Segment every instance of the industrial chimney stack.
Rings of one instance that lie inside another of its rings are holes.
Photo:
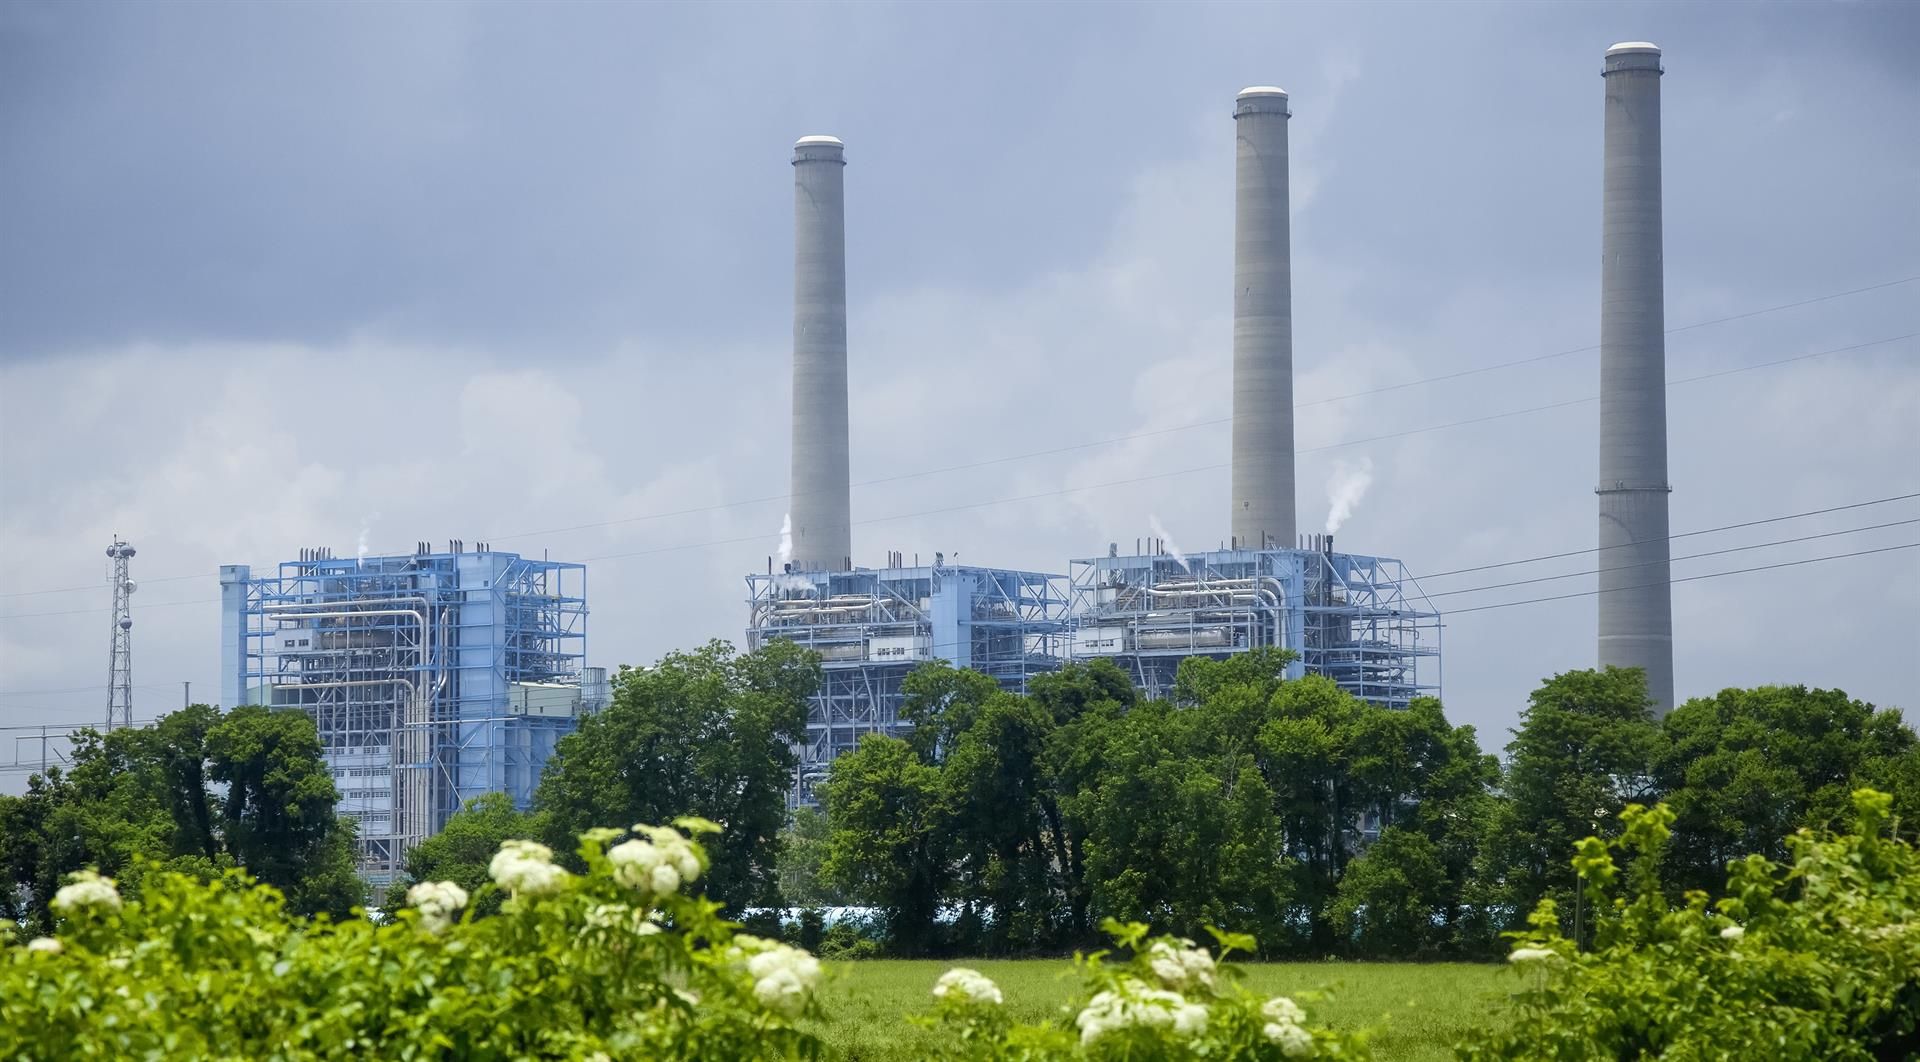
[[[1285,548],[1295,543],[1295,489],[1292,376],[1287,94],[1279,88],[1261,86],[1244,89],[1235,100],[1236,160],[1231,534],[1235,548]]]
[[[795,275],[791,507],[792,567],[799,571],[845,571],[851,568],[849,436],[844,215],[844,144],[833,136],[806,136],[797,141],[792,160],[795,177]]]
[[[1662,74],[1660,49],[1647,42],[1626,42],[1608,48],[1604,62],[1605,109],[1601,329],[1601,398],[1598,503],[1599,546],[1598,663],[1643,669],[1655,711],[1664,716],[1674,702],[1671,605],[1664,334],[1660,81]]]

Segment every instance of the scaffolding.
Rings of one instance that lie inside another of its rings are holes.
[[[1401,708],[1418,696],[1439,696],[1440,618],[1398,560],[1333,552],[1330,536],[1315,536],[1298,549],[1232,549],[1183,556],[1167,551],[1122,557],[1112,546],[1107,557],[1072,561],[1070,655],[1076,662],[1107,658],[1126,670],[1147,697],[1170,698],[1179,663],[1189,657],[1221,658],[1261,647],[1287,648],[1299,654],[1287,676],[1324,675],[1355,696],[1386,707]]]
[[[902,683],[913,667],[937,659],[985,674],[1009,691],[1024,692],[1031,676],[1059,669],[1065,658],[1067,599],[1062,576],[947,564],[939,554],[933,566],[903,566],[900,554],[889,554],[889,568],[831,572],[790,572],[748,575],[750,622],[746,640],[752,650],[782,638],[819,653],[823,668],[823,684],[810,703],[807,730],[789,802],[796,805],[815,803],[814,791],[835,757],[853,748],[866,733],[904,734],[908,728],[901,720]]]
[[[378,884],[401,873],[407,849],[437,832],[466,799],[501,791],[524,809],[559,738],[575,728],[577,715],[596,706],[581,691],[605,687],[585,670],[585,565],[531,559],[453,541],[443,553],[422,542],[414,555],[336,558],[326,549],[310,549],[258,579],[243,564],[222,567],[223,704],[255,704],[305,712],[314,720],[327,764],[341,793],[339,811],[357,821],[360,872]]]

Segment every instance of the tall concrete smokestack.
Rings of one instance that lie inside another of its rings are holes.
[[[1292,547],[1295,539],[1295,492],[1291,326],[1289,188],[1288,177],[1288,96],[1282,89],[1262,85],[1240,91],[1235,104],[1236,140],[1235,256],[1231,534],[1237,548]]]
[[[844,215],[844,142],[832,136],[806,136],[796,142],[792,163],[795,176],[795,275],[791,507],[792,565],[798,571],[843,571],[851,568],[849,436]]]
[[[1648,42],[1614,44],[1605,54],[1603,76],[1605,91],[1603,224],[1601,315],[1601,398],[1598,503],[1599,546],[1598,663],[1644,669],[1650,698],[1663,716],[1674,701],[1671,603],[1664,331],[1660,81],[1662,74],[1660,49]]]

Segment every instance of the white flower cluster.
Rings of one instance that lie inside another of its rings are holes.
[[[622,929],[640,936],[654,935],[662,931],[660,925],[650,920],[645,911],[635,909],[624,904],[600,904],[587,911],[586,922],[590,927],[605,929]]]
[[[1550,949],[1522,947],[1514,950],[1509,956],[1509,963],[1523,963],[1550,960],[1558,957],[1556,952]]]
[[[80,910],[96,906],[117,909],[121,907],[121,897],[113,880],[102,876],[91,870],[84,870],[75,874],[70,882],[58,890],[50,905],[55,912],[65,916],[71,916]]]
[[[563,888],[569,876],[564,869],[552,863],[552,851],[547,846],[526,840],[507,840],[489,863],[489,874],[494,881],[515,896],[552,894]]]
[[[1100,992],[1089,1001],[1076,1018],[1083,1045],[1090,1044],[1109,1033],[1131,1027],[1170,1028],[1177,1037],[1191,1037],[1205,1032],[1208,1018],[1207,1008],[1201,1004],[1188,1002],[1177,992],[1149,988],[1137,980],[1126,978],[1120,981],[1117,988]]]
[[[61,942],[53,937],[41,936],[28,942],[25,949],[30,953],[36,953],[59,954],[63,949]]]
[[[1262,1015],[1267,1019],[1262,1028],[1262,1035],[1270,1042],[1277,1044],[1285,1057],[1309,1057],[1315,1052],[1311,1033],[1304,1027],[1306,1016],[1304,1010],[1288,997],[1278,996],[1268,1000],[1262,1007]]]
[[[1743,938],[1745,931],[1744,927],[1736,925],[1722,928],[1718,934],[1724,940],[1736,942]]]
[[[998,1005],[1003,1002],[1002,992],[993,981],[973,969],[955,967],[941,975],[932,989],[932,995],[938,999],[954,998],[968,1003]]]
[[[465,907],[469,899],[468,893],[457,884],[446,881],[416,883],[407,889],[406,902],[420,912],[422,925],[436,933],[445,930],[451,923],[456,912]]]
[[[788,1017],[798,1017],[822,975],[820,964],[809,952],[785,944],[740,933],[734,939],[727,956],[744,965],[754,981],[753,994],[761,1004],[770,1010]]]
[[[1207,951],[1196,946],[1192,940],[1181,938],[1177,946],[1164,940],[1155,942],[1149,950],[1149,966],[1167,988],[1184,992],[1196,989],[1213,990],[1215,982],[1215,961]]]
[[[641,824],[634,827],[635,832],[645,834],[647,839],[631,839],[609,849],[607,853],[616,879],[627,886],[659,896],[672,895],[683,885],[696,879],[700,872],[699,860],[687,838],[671,827],[657,827]]]

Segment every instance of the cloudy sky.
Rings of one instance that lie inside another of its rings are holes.
[[[1445,700],[1496,746],[1542,676],[1593,662],[1594,598],[1461,610],[1592,590],[1591,576],[1488,589],[1491,584],[1590,571],[1592,557],[1441,574],[1594,545],[1602,50],[1616,40],[1651,39],[1665,48],[1666,210],[1673,528],[1688,532],[1920,492],[1920,5],[652,5],[10,4],[0,17],[0,725],[99,720],[109,647],[104,548],[117,531],[138,547],[134,675],[139,718],[218,692],[217,564],[279,562],[305,546],[399,552],[452,537],[589,563],[591,663],[637,663],[742,627],[743,572],[764,568],[786,508],[793,139],[820,132],[846,139],[856,561],[878,565],[887,549],[1052,572],[1162,527],[1186,549],[1225,538],[1234,92],[1273,82],[1291,90],[1300,506],[1305,530],[1323,520],[1336,467],[1370,465],[1375,480],[1339,539],[1346,549],[1403,557],[1445,610]],[[1808,682],[1911,708],[1920,682],[1920,549],[1681,583],[1674,593],[1679,694],[1770,682]],[[1920,498],[1677,540],[1676,557],[1835,532],[1847,533],[1675,562],[1680,578],[1919,542]]]

